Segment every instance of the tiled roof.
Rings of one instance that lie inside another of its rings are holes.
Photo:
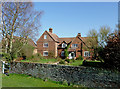
[[[37,46],[32,39],[28,38],[28,44],[34,47],[38,47]],[[20,39],[20,37],[16,36],[14,36],[13,39]]]
[[[61,43],[60,44],[64,41],[67,43],[68,43],[74,40],[76,37],[63,38],[59,38],[56,34],[46,31],[51,37],[54,41]],[[88,37],[79,37],[82,42],[83,40],[83,42],[85,45],[86,39],[90,38]]]
[[[70,37],[72,38],[59,38],[58,40],[60,43],[64,41],[67,43],[71,42],[75,37]]]
[[[59,37],[55,34],[47,31],[47,32],[54,40],[55,41],[59,42],[58,41]]]
[[[37,46],[32,39],[28,39],[28,44],[34,47],[38,47]]]

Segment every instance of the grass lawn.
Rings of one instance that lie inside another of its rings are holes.
[[[42,59],[38,60],[21,60],[21,62],[29,62],[40,63],[44,63],[53,64],[57,62],[60,62],[56,59]],[[74,60],[74,63],[70,58],[70,63],[65,63],[61,65],[66,65],[77,66],[81,66],[83,62],[83,60]],[[64,62],[64,59],[60,59],[63,60]]]
[[[97,61],[93,60],[85,60],[88,62],[102,62],[97,60],[95,60]]]
[[[2,77],[2,87],[69,87],[67,85],[63,85],[57,82],[52,81],[48,80],[49,81],[44,81],[41,79],[32,77],[27,75],[19,74],[11,74],[8,76],[7,76],[3,74]]]
[[[31,62],[40,63],[44,63],[53,64],[59,62],[60,60],[58,61],[57,59],[40,59],[38,60],[21,60],[21,62]],[[62,65],[68,65],[75,66],[79,66],[83,65],[83,61],[84,60],[74,60],[74,61],[71,59],[68,60],[71,62],[67,63],[66,62],[65,64],[65,59],[61,59],[61,61],[64,61],[64,63],[62,63]],[[101,62],[99,61],[86,61],[86,64],[85,62],[84,66],[92,66],[96,67],[97,66],[98,68],[101,64]],[[60,65],[61,65],[61,64],[60,64]]]
[[[81,66],[83,62],[83,60],[75,60],[75,61],[68,64],[67,65],[77,66]]]
[[[1,89],[2,85],[2,73],[0,71],[0,89]]]
[[[21,60],[21,62],[33,62],[46,63],[54,63],[58,61],[57,59],[41,59],[37,60]]]

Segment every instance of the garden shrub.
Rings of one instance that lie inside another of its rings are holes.
[[[23,46],[19,53],[18,52],[19,57],[23,57],[26,56],[26,60],[27,59],[31,57],[32,54],[33,56],[33,53],[34,47],[28,44],[27,44]]]
[[[55,58],[55,55],[53,51],[50,51],[48,54],[48,58]]]
[[[62,60],[58,63],[61,64],[65,64],[65,62],[66,61]]]
[[[40,53],[36,53],[38,54],[35,54],[28,58],[28,60],[36,60],[45,59],[47,58],[43,57]]]
[[[64,60],[68,63],[70,63],[70,59],[66,59]]]
[[[79,60],[83,60],[83,57],[81,55],[76,59]]]
[[[56,58],[57,61],[61,61],[62,60],[59,56],[57,57]]]
[[[119,39],[118,35],[116,35],[109,37],[109,41],[108,39],[107,45],[104,49],[102,53],[103,53],[102,57],[104,60],[105,66],[109,68],[114,68],[120,70],[120,37]]]
[[[75,62],[75,59],[71,59],[72,62]]]

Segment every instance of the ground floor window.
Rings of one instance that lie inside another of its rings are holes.
[[[64,51],[62,51],[61,54],[62,57],[66,56],[65,55]]]
[[[48,56],[48,51],[43,51],[43,56]]]
[[[90,52],[88,51],[84,51],[84,55],[85,57],[89,57],[90,56]]]

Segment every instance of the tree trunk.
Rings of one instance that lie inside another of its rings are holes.
[[[5,41],[5,53],[8,53],[8,50],[7,52],[8,48],[8,41],[6,36]]]
[[[9,46],[10,44],[9,49],[10,54],[12,51],[12,45],[13,37],[13,33],[12,31],[10,38]]]

